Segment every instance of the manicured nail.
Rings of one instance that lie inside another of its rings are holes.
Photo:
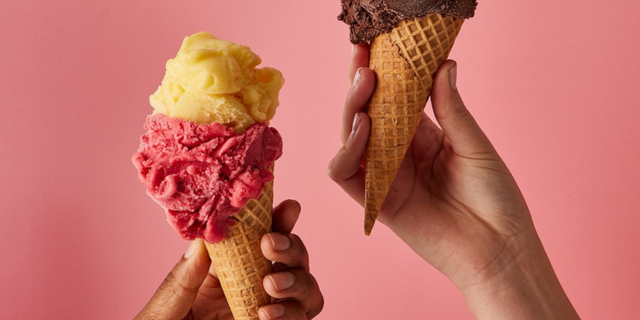
[[[355,135],[360,125],[361,121],[361,119],[358,113],[356,113],[353,121],[351,135]]]
[[[356,72],[353,82],[353,87],[356,87],[361,78],[361,68],[359,68]]]
[[[291,246],[291,242],[289,238],[286,236],[281,234],[273,233],[267,233],[268,237],[270,238],[273,250],[278,251],[282,251],[286,250]]]
[[[278,318],[284,315],[285,313],[285,309],[283,305],[279,304],[273,304],[262,307],[259,311],[260,317],[260,318],[264,320],[269,319],[273,319]]]
[[[292,273],[286,272],[282,272],[280,273],[275,274],[271,275],[268,275],[276,291],[280,291],[285,290],[289,288],[293,285],[295,281],[295,277]]]
[[[195,250],[197,247],[197,239],[196,241],[192,241],[190,245],[184,255],[184,258],[187,259],[191,257],[195,251]]]
[[[457,91],[457,87],[456,83],[457,79],[457,64],[456,66],[455,66],[449,71],[450,83],[452,90]]]

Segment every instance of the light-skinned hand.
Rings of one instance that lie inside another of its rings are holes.
[[[426,261],[447,276],[462,292],[472,313],[479,319],[577,319],[578,317],[558,281],[536,232],[526,202],[509,170],[464,104],[457,88],[457,64],[453,61],[445,61],[435,76],[431,98],[437,126],[425,113],[378,217],[379,221],[386,225]],[[328,173],[354,200],[363,205],[365,184],[364,154],[370,129],[370,121],[365,111],[375,85],[375,74],[368,68],[369,52],[368,46],[356,45],[349,71],[352,86],[347,96],[343,114],[341,138],[343,145],[329,165]]]

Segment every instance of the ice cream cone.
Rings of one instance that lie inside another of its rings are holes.
[[[434,75],[440,65],[447,59],[463,21],[449,17],[444,17],[439,14],[430,14],[425,16],[399,22],[392,30],[374,38],[370,46],[370,67],[376,75],[376,87],[369,104],[368,113],[371,119],[371,130],[366,152],[365,223],[365,234],[369,235],[399,168],[410,145],[421,119],[421,115],[430,94]]]
[[[227,238],[217,243],[206,243],[208,251],[235,320],[258,320],[258,310],[260,306],[270,303],[270,298],[263,288],[262,279],[271,269],[271,262],[263,256],[260,246],[261,237],[271,231],[273,196],[273,181],[267,183],[258,198],[249,200],[236,216],[231,217],[237,222],[229,228]]]

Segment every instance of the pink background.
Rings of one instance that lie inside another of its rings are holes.
[[[27,1],[4,1],[0,15],[0,93],[3,99],[0,120],[0,257],[0,319],[129,319],[137,313],[187,247],[165,221],[162,210],[146,196],[129,158],[136,151],[145,116],[151,111],[147,98],[161,82],[165,60],[174,56],[184,36],[204,30],[228,40],[249,45],[263,57],[263,65],[279,68],[287,77],[275,125],[285,138],[285,154],[277,166],[276,199],[296,198],[303,204],[303,215],[296,229],[310,250],[313,271],[323,290],[327,305],[318,319],[471,319],[462,298],[449,281],[416,256],[381,224],[369,239],[362,234],[363,211],[326,177],[326,165],[340,145],[338,135],[343,99],[349,87],[346,74],[351,49],[346,26],[337,21],[340,1],[212,1],[123,1]],[[513,171],[528,200],[540,234],[565,289],[584,319],[638,319],[640,284],[640,214],[640,112],[638,102],[640,83],[640,2],[627,0],[583,1],[481,1],[475,18],[466,23],[451,56],[459,62],[459,87],[466,102]]]

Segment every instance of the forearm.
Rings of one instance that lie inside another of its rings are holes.
[[[508,319],[543,319],[547,320],[556,319],[569,320],[580,319],[560,284],[541,244],[535,243],[533,249],[521,255],[498,275],[487,279],[463,291],[469,309],[477,320],[489,319],[493,320]]]

